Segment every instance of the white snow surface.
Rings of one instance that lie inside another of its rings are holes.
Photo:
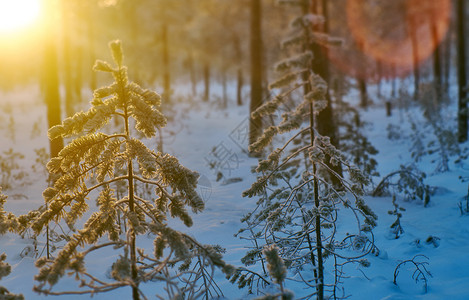
[[[433,299],[469,299],[469,216],[460,216],[458,204],[467,195],[467,184],[460,181],[457,176],[467,176],[469,172],[462,167],[451,164],[450,172],[434,174],[432,162],[425,158],[418,166],[428,174],[427,183],[439,188],[427,208],[419,203],[398,200],[399,205],[406,209],[401,220],[405,233],[398,239],[392,239],[388,231],[395,218],[386,212],[393,209],[390,197],[366,197],[367,202],[379,217],[377,226],[374,230],[375,242],[380,251],[380,256],[367,256],[372,266],[365,268],[347,264],[343,287],[348,299],[376,300]],[[213,100],[205,104],[198,98],[184,97],[191,100],[180,101],[172,105],[177,121],[170,121],[164,132],[164,151],[176,156],[182,164],[201,173],[200,192],[206,203],[206,210],[194,216],[194,226],[186,229],[179,220],[172,222],[175,227],[194,236],[202,243],[220,245],[226,249],[225,260],[236,266],[242,266],[240,259],[244,254],[249,243],[233,236],[242,226],[239,220],[255,206],[256,199],[242,198],[241,193],[256,179],[250,170],[258,161],[246,155],[247,144],[242,134],[248,112],[248,104],[237,108],[234,99],[230,99],[227,109],[223,109]],[[25,185],[2,191],[9,196],[5,209],[20,215],[43,204],[41,193],[46,186],[44,174],[31,168],[35,163],[34,149],[49,147],[46,135],[46,109],[36,86],[0,93],[0,131],[1,135],[0,154],[11,148],[25,156],[19,163],[29,176],[22,181]],[[387,138],[386,127],[390,124],[400,125],[403,133],[410,130],[404,116],[395,110],[393,117],[386,117],[383,105],[377,102],[361,115],[368,122],[367,135],[379,152],[376,157],[381,178],[374,178],[374,186],[386,174],[411,161],[408,142],[404,140],[392,141]],[[38,270],[34,265],[35,258],[24,251],[33,244],[30,239],[23,239],[11,233],[0,237],[0,251],[8,255],[7,261],[12,265],[12,273],[3,279],[0,283],[14,293],[22,293],[26,299],[49,299],[57,297],[39,295],[31,290]],[[432,277],[428,277],[428,290],[425,294],[422,281],[416,282],[412,279],[413,270],[409,264],[402,266],[397,280],[398,285],[393,284],[394,269],[402,261],[411,259],[416,255],[425,255]],[[105,275],[108,270],[106,266],[118,255],[110,250],[103,250],[86,260],[89,273]],[[217,279],[226,299],[247,299],[253,296],[231,284],[219,273]],[[217,172],[208,166],[213,147],[224,150],[229,160],[220,168],[225,178],[217,181]],[[94,295],[92,299],[130,299],[130,288],[122,288],[112,292]],[[77,288],[73,278],[65,277],[54,287],[57,291]],[[303,286],[293,282],[287,282],[285,286],[299,296],[304,293]],[[161,287],[149,284],[143,288],[146,294],[151,300]],[[14,115],[15,136],[8,131],[9,115]],[[341,228],[356,227],[352,220],[339,220]],[[424,242],[430,236],[438,237],[439,247]],[[89,299],[89,295],[76,296],[60,296],[59,299]],[[35,122],[41,130],[39,134],[31,136]],[[38,251],[42,252],[44,245],[43,237],[39,237]],[[151,240],[146,241],[140,241],[151,248]],[[150,141],[148,145],[155,148],[155,143]]]

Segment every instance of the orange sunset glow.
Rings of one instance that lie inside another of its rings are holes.
[[[422,0],[400,1],[380,1],[387,7],[378,9],[376,3],[366,5],[368,0],[348,0],[346,6],[347,24],[358,48],[367,56],[381,63],[385,66],[394,66],[402,70],[411,70],[414,60],[420,63],[429,57],[444,38],[448,30],[452,3],[448,0],[440,0],[430,1]]]

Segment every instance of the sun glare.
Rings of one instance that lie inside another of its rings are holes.
[[[14,31],[22,29],[29,26],[37,20],[39,16],[41,8],[40,5],[40,0],[0,0],[0,32],[6,33],[10,33]]]

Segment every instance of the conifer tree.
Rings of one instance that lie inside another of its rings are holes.
[[[339,147],[353,163],[356,166],[367,176],[380,176],[376,169],[378,162],[372,157],[378,153],[378,151],[363,133],[364,128],[369,124],[360,118],[359,110],[345,102],[341,101],[340,105],[338,105],[336,110],[339,121],[336,122],[342,130],[339,136]]]
[[[25,215],[17,216],[10,212],[5,211],[4,206],[6,204],[8,197],[2,193],[2,188],[0,185],[0,236],[9,232],[19,234],[23,237],[25,232],[29,229],[31,222],[36,218],[37,218],[43,207],[36,210],[31,211]]]
[[[0,286],[0,299],[5,300],[24,300],[24,296],[21,294],[14,294],[10,293],[8,289],[2,286]],[[7,263],[5,261],[7,256],[3,253],[1,254],[0,255],[0,280],[4,277],[9,275],[11,272],[11,266]]]
[[[131,287],[133,300],[145,297],[139,287],[143,282],[156,281],[166,285],[164,289],[170,298],[186,296],[190,298],[220,292],[213,279],[214,266],[228,273],[231,268],[222,261],[219,247],[201,245],[193,238],[168,226],[167,216],[180,219],[187,227],[193,224],[188,208],[197,213],[204,209],[204,203],[196,191],[198,174],[182,166],[174,156],[151,150],[137,137],[142,135],[148,138],[154,137],[158,129],[166,125],[166,118],[159,110],[161,100],[159,95],[128,80],[127,69],[123,64],[123,55],[120,41],[110,42],[111,51],[115,66],[98,60],[93,69],[113,75],[114,81],[111,85],[95,90],[89,111],[79,112],[49,130],[49,138],[73,138],[57,157],[51,159],[47,165],[49,171],[59,176],[52,187],[46,189],[42,194],[49,207],[32,224],[33,230],[38,234],[51,222],[66,222],[72,229],[87,212],[91,213],[81,229],[75,232],[54,259],[40,258],[36,264],[40,269],[35,279],[40,283],[33,288],[38,292],[50,295],[79,294],[95,294],[127,286]],[[121,251],[119,257],[112,265],[107,279],[89,273],[86,268],[86,255],[110,247]],[[75,276],[83,290],[52,292],[53,286],[66,274]],[[144,235],[153,237],[153,254],[138,247],[137,237]],[[135,191],[138,186],[144,184],[154,187],[153,197],[143,197]],[[112,118],[120,118],[122,127],[112,128]],[[125,221],[125,232],[121,232],[119,220],[122,216]],[[93,197],[96,201],[96,211],[92,211],[89,202]],[[126,195],[120,196],[117,189],[125,186]],[[104,133],[107,126],[116,131],[111,134]]]
[[[2,235],[8,232],[20,232],[24,230],[27,223],[34,217],[33,213],[17,218],[13,213],[8,213],[4,210],[4,206],[6,202],[8,197],[2,193],[2,188],[0,185],[0,234]],[[1,253],[0,256],[0,280],[4,277],[8,276],[11,272],[11,266],[7,263],[5,261],[7,257],[5,253]],[[24,296],[21,294],[14,294],[10,293],[8,289],[0,285],[0,299],[11,300],[23,300]]]
[[[296,107],[285,109],[280,122],[267,128],[256,142],[250,145],[250,151],[259,152],[276,143],[276,136],[284,134],[286,142],[271,152],[265,160],[260,160],[256,170],[258,177],[251,187],[242,194],[247,197],[254,197],[258,199],[256,208],[241,220],[247,225],[237,234],[252,241],[253,245],[242,260],[247,266],[261,262],[265,265],[261,254],[265,246],[276,244],[281,258],[296,280],[302,280],[307,288],[311,288],[305,298],[316,297],[321,300],[327,298],[327,293],[337,299],[337,288],[341,280],[343,265],[353,261],[368,266],[367,262],[362,258],[375,247],[364,248],[366,244],[372,243],[372,229],[376,224],[377,217],[363,201],[364,187],[369,181],[358,168],[349,163],[341,152],[331,144],[330,138],[319,134],[317,128],[317,114],[327,106],[327,84],[321,77],[312,71],[313,55],[307,46],[313,43],[328,45],[336,41],[330,37],[311,30],[324,20],[319,16],[307,13],[296,18],[291,22],[292,34],[282,43],[294,55],[277,64],[276,70],[283,75],[269,87],[281,91],[275,98],[264,104],[253,113],[253,117],[261,117],[274,114],[282,110],[284,104],[294,102]],[[353,234],[350,227],[347,233],[339,230],[337,224],[347,210],[358,220],[356,230]],[[304,10],[304,5],[310,5],[310,1],[285,0],[280,3],[298,6]],[[342,166],[348,177],[343,176],[331,169],[330,164]],[[332,256],[334,269],[327,273],[325,266],[325,260]],[[246,280],[253,281],[250,275],[238,278],[238,284],[245,284]],[[351,248],[361,251],[351,258],[345,252]],[[331,178],[340,184],[333,184]]]

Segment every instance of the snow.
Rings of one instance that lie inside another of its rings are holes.
[[[390,197],[366,197],[367,202],[378,216],[378,225],[374,231],[375,243],[381,252],[378,256],[368,256],[372,266],[365,268],[350,264],[345,269],[347,277],[343,279],[345,295],[350,295],[350,299],[390,300],[403,299],[467,299],[469,292],[469,258],[469,216],[460,216],[458,204],[467,194],[467,184],[458,179],[459,175],[467,176],[467,171],[452,163],[450,172],[434,173],[430,158],[424,158],[419,166],[428,176],[426,183],[438,187],[438,192],[432,198],[429,206],[424,208],[421,203],[398,200],[399,206],[405,207],[401,221],[404,232],[399,239],[393,239],[389,232],[389,227],[396,219],[387,212],[393,209]],[[171,121],[164,131],[164,151],[176,156],[182,164],[201,173],[199,190],[206,204],[206,211],[194,216],[194,226],[188,229],[178,221],[171,222],[173,226],[194,236],[202,243],[219,244],[226,249],[225,260],[236,266],[241,266],[240,258],[244,255],[248,242],[232,236],[242,227],[239,219],[254,207],[255,199],[241,198],[241,193],[255,180],[250,171],[257,161],[246,154],[247,143],[245,134],[248,105],[237,107],[231,98],[227,109],[222,109],[212,102],[206,103],[195,97],[189,101],[180,100],[174,103],[172,109],[180,122]],[[20,162],[22,169],[28,172],[28,177],[21,181],[25,184],[3,191],[9,198],[5,209],[18,214],[24,213],[42,204],[42,191],[46,186],[45,177],[41,172],[32,170],[36,158],[34,149],[47,148],[45,108],[38,88],[33,86],[0,94],[1,109],[0,113],[2,141],[0,145],[0,154],[11,148],[25,156]],[[376,158],[381,177],[399,168],[399,164],[407,164],[411,162],[409,147],[407,140],[388,140],[386,128],[390,124],[399,125],[404,134],[410,130],[406,118],[395,109],[392,117],[386,118],[383,105],[376,100],[374,105],[362,113],[362,118],[371,124],[367,127],[367,136],[379,152]],[[32,292],[33,277],[37,272],[32,255],[19,255],[27,247],[31,247],[33,240],[8,234],[0,237],[0,251],[8,255],[7,261],[12,265],[12,273],[1,281],[1,285],[7,287],[12,293],[23,293],[26,299],[50,299]],[[397,278],[398,285],[393,284],[394,270],[400,262],[411,259],[420,254],[417,260],[429,262],[427,266],[432,276],[427,275],[429,289],[425,294],[423,282],[415,282],[412,278],[413,269],[410,264],[403,265]],[[117,254],[108,249],[87,259],[90,272],[104,276]],[[227,299],[245,299],[250,297],[245,290],[240,290],[225,280],[223,274],[217,274],[217,279]],[[94,299],[130,298],[130,289],[124,288],[109,293],[94,295]],[[55,290],[73,289],[77,284],[72,278],[63,278]],[[299,296],[304,292],[303,287],[294,282],[287,282],[286,287]],[[150,285],[143,287],[150,300],[160,287]],[[15,134],[13,139],[8,127],[9,115],[14,115]],[[357,225],[345,218],[339,226],[346,228]],[[90,295],[59,297],[66,299],[88,299]],[[35,135],[31,135],[36,122],[42,131]],[[39,237],[38,250],[42,251],[44,245],[43,237]],[[425,242],[430,236],[435,237],[437,245]],[[381,178],[374,178],[374,185],[378,183]],[[215,168],[210,168],[209,162],[215,163]],[[355,95],[351,94],[348,100],[353,101]],[[223,176],[217,181],[219,171]],[[152,241],[147,241],[149,248]],[[418,115],[417,109],[413,114]]]

